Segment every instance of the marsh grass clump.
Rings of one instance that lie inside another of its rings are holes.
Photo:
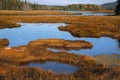
[[[57,75],[53,73],[50,71],[43,71],[43,70],[39,68],[40,69],[36,68],[31,68],[25,67],[27,68],[13,67],[15,68],[10,68],[10,69],[7,73],[6,77],[5,75],[5,80],[14,80],[12,79],[17,80],[23,80],[21,79],[26,80],[57,80],[55,79],[59,80],[63,79],[61,80],[68,80],[66,79],[70,80],[74,79],[74,76],[71,75],[67,76],[69,75],[60,74],[62,75]]]
[[[16,22],[5,20],[1,20],[0,18],[0,29],[7,28],[13,28],[20,27],[20,24],[17,24]]]
[[[114,54],[110,55],[102,55],[94,56],[94,57],[96,60],[96,62],[105,64],[106,66],[115,67],[120,67],[120,55],[118,54]]]
[[[3,50],[1,51],[0,49],[0,59],[3,59],[1,60],[0,61],[1,65],[0,68],[1,72],[2,70],[1,76],[6,78],[4,79],[7,80],[11,80],[15,79],[16,80],[20,79],[29,80],[40,80],[38,79],[45,80],[57,80],[55,79],[62,80],[60,79],[64,80],[68,79],[69,80],[94,80],[92,79],[97,80],[97,79],[104,80],[108,79],[111,80],[119,80],[120,71],[119,67],[114,67],[110,68],[101,63],[97,63],[95,59],[89,56],[82,55],[70,54],[66,52],[53,52],[46,49],[48,48],[43,46],[37,45],[27,45],[29,46],[25,46],[15,47],[10,50],[1,49]],[[54,73],[54,72],[49,71],[45,71],[39,68],[35,68],[23,67],[20,65],[25,64],[26,64],[30,62],[43,62],[50,61],[54,61],[62,63],[64,63],[76,66],[80,69],[76,72],[68,75],[63,74],[59,75]],[[20,51],[23,49],[25,49],[24,51]],[[3,57],[4,55],[4,59]]]
[[[69,48],[73,47],[86,48],[93,46],[88,42],[82,41],[74,41],[60,40],[56,40],[53,39],[49,40],[45,40],[31,41],[28,45],[24,46],[20,46],[8,49],[2,48],[0,50],[0,79],[7,80],[120,80],[120,67],[118,66],[119,67],[113,66],[115,67],[107,66],[103,62],[99,62],[94,58],[89,56],[83,55],[79,55],[72,53],[71,54],[66,52],[53,52],[47,49],[49,47],[64,47]],[[27,22],[41,23],[39,22],[46,23],[64,23],[69,24],[65,27],[59,27],[60,30],[67,31],[71,33],[73,35],[79,37],[97,37],[108,36],[113,38],[120,39],[120,16],[71,16],[44,16],[40,16],[28,15],[32,13],[25,13],[27,12],[22,13],[18,13],[14,12],[12,13],[8,13],[9,14],[13,16],[5,16],[7,13],[3,16],[4,15],[0,16],[0,28],[12,28],[21,25],[15,24],[18,22]],[[78,71],[72,74],[66,75],[65,74],[59,75],[49,71],[45,71],[41,69],[35,68],[24,68],[19,65],[24,64],[31,62],[42,62],[44,61],[54,61],[73,65],[78,67],[79,69]],[[37,12],[32,14],[38,14],[38,12]],[[22,15],[24,14],[28,16],[26,16]],[[1,13],[4,14],[4,13],[5,12]],[[3,44],[3,42],[0,43]],[[7,46],[7,44],[4,45]]]
[[[29,45],[34,45],[43,46],[56,48],[67,49],[81,49],[86,48],[84,49],[88,48],[92,48],[92,44],[90,42],[82,41],[77,41],[79,40],[72,41],[61,39],[40,39],[38,40],[29,42],[28,46]]]
[[[38,71],[36,69],[30,68],[23,68],[13,67],[15,68],[11,68],[9,69],[5,78],[7,79],[5,80],[39,80],[40,75]]]
[[[9,45],[9,41],[6,39],[0,39],[0,48],[7,47]]]
[[[17,11],[13,10],[11,11],[3,10],[1,11],[0,12],[0,16],[4,15],[9,16],[7,15],[12,16],[13,15],[20,16],[18,15],[28,16],[26,15],[30,16],[28,15],[35,15],[33,16],[38,15],[72,15],[74,13],[66,12],[59,11],[49,10],[40,10],[34,11],[36,10],[26,11]]]
[[[12,16],[1,16],[1,19],[4,20],[9,20],[19,22],[25,22],[29,23],[27,22],[38,23],[64,23],[69,24],[65,27],[60,27],[59,29],[61,30],[70,32],[73,36],[82,37],[97,37],[106,36],[119,39],[120,37],[119,32],[120,34],[120,26],[119,28],[120,22],[120,16],[66,16],[68,15],[64,16],[42,16],[44,15],[40,16],[23,16],[17,15],[19,16],[14,15]]]
[[[73,36],[80,37],[100,37],[105,36],[114,38],[119,39],[120,37],[119,32],[120,34],[120,29],[119,25],[120,23],[120,19],[113,17],[111,17],[113,19],[110,19],[110,17],[97,17],[91,16],[88,17],[83,17],[85,18],[81,17],[81,19],[84,19],[79,22],[80,23],[75,24],[71,24],[64,27],[65,26],[61,26],[60,25],[59,30],[66,31],[70,32]]]

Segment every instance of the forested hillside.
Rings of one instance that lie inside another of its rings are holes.
[[[115,9],[116,5],[117,7],[117,2],[110,2],[112,3],[107,3],[100,5],[102,6],[106,9],[112,10]]]
[[[0,0],[0,9],[3,10],[26,10],[31,7],[29,6],[32,5],[25,0]]]
[[[90,10],[102,10],[105,9],[101,6],[93,4],[73,4],[66,6],[55,6],[41,5],[37,3],[31,4],[33,3],[31,3],[27,0],[0,0],[0,9],[3,10],[64,10],[68,11],[68,10],[72,11],[72,10],[76,11],[85,10],[85,11]]]
[[[68,10],[72,11],[72,10],[76,11],[85,10],[85,11],[90,10],[101,10],[105,9],[101,6],[100,6],[93,4],[70,4],[72,5],[64,6],[50,6],[44,5],[40,5],[36,8],[43,10]]]

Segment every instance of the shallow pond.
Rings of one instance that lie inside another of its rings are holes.
[[[92,43],[94,47],[91,49],[75,50],[71,50],[68,52],[72,52],[77,54],[81,54],[92,55],[92,56],[100,54],[120,54],[120,44],[119,46],[120,41],[119,40],[119,44],[117,40],[107,37],[95,38],[87,38],[83,37],[81,38],[73,37],[70,33],[62,31],[60,31],[58,30],[58,26],[65,26],[65,24],[63,23],[21,23],[20,22],[21,26],[20,28],[14,28],[10,29],[8,28],[4,29],[0,29],[0,38],[5,38],[9,39],[10,43],[10,47],[22,45],[27,45],[28,43],[29,42],[33,40],[42,39],[55,38],[59,39],[74,40],[85,40]]]
[[[98,13],[87,11],[85,12],[79,12],[82,13],[83,16],[104,16],[111,15],[115,15],[112,13]]]
[[[37,68],[41,67],[39,68],[46,70],[50,70],[55,73],[64,74],[70,74],[75,72],[80,69],[78,67],[66,64],[55,62],[50,62],[42,63],[38,63],[32,62],[34,63],[30,63],[26,66],[29,67],[34,67],[32,68],[36,67],[34,68],[39,67]]]
[[[75,16],[81,16],[79,15],[84,16],[101,16],[114,15],[114,13],[99,13],[88,11],[64,11],[66,12],[70,12],[76,14]]]

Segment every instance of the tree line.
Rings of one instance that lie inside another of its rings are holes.
[[[3,10],[64,10],[69,11],[67,10],[71,11],[74,10],[75,11],[86,10],[84,11],[93,10],[102,10],[105,9],[101,6],[93,4],[73,4],[66,6],[55,6],[41,5],[37,3],[33,3],[33,4],[28,1],[30,0],[0,0],[0,9]]]
[[[27,7],[28,9],[30,4],[31,3],[27,2],[27,0],[0,0],[0,9],[3,10],[27,10]]]
[[[116,15],[120,15],[120,0],[117,0],[117,3],[119,4],[117,4],[115,12],[116,12]]]
[[[33,8],[36,10],[58,10],[71,11],[85,11],[94,10],[92,11],[97,10],[101,10],[105,9],[101,6],[100,6],[93,4],[71,4],[73,5],[63,6],[54,6],[42,5],[38,5],[35,7]]]

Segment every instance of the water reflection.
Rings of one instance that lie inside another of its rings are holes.
[[[87,49],[73,50],[62,50],[62,51],[59,49],[51,48],[49,48],[47,49],[55,52],[63,52],[61,51],[67,52],[79,54],[92,55],[93,56],[101,54],[120,54],[120,48],[118,48],[119,44],[118,46],[118,41],[111,38],[106,37],[102,37],[100,38],[79,38],[82,40],[83,39],[92,43],[93,44],[93,48],[91,49]]]
[[[103,16],[110,15],[114,15],[111,13],[98,13],[87,11],[85,12],[81,12],[83,16]]]
[[[78,50],[69,50],[69,52],[72,52],[78,54],[92,55],[105,54],[120,54],[120,48],[118,48],[118,46],[120,47],[120,40],[116,40],[111,38],[106,37],[96,38],[89,38],[81,37],[83,38],[74,37],[69,33],[68,32],[60,31],[58,30],[58,26],[65,26],[65,24],[63,23],[36,23],[38,24],[34,23],[20,23],[22,26],[20,28],[6,29],[0,29],[0,38],[5,38],[9,39],[10,43],[10,47],[22,45],[27,45],[28,43],[29,42],[33,40],[42,39],[55,38],[59,39],[74,40],[84,40],[92,43],[94,47],[91,49],[89,49],[85,50],[87,49],[80,50],[76,51]]]
[[[70,12],[76,14],[76,16],[101,16],[114,15],[114,13],[97,13],[89,11],[64,11],[66,12]]]

